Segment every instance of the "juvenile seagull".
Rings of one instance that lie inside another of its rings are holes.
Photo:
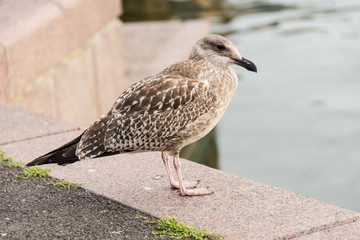
[[[62,165],[77,161],[100,157],[127,152],[160,151],[167,173],[171,187],[179,189],[181,195],[205,195],[213,193],[206,188],[195,188],[198,182],[187,182],[183,180],[179,158],[179,152],[185,146],[205,136],[216,125],[223,115],[236,89],[238,80],[235,71],[229,67],[234,64],[241,66],[250,71],[257,72],[256,66],[250,61],[241,56],[234,45],[224,37],[212,34],[199,40],[192,49],[189,59],[173,64],[161,72],[137,82],[120,95],[108,113],[96,121],[78,137],[66,144],[30,162],[27,166],[55,163]],[[178,181],[173,178],[168,161],[170,156],[172,158]]]

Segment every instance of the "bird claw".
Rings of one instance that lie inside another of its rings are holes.
[[[183,180],[184,186],[185,188],[189,189],[196,188],[198,185],[200,181],[200,180],[195,181],[191,181]],[[172,183],[171,186],[172,189],[179,189],[179,184],[177,180],[176,182]]]
[[[198,188],[194,189],[186,189],[183,191],[182,192],[180,188],[180,195],[185,196],[198,196],[209,195],[215,193],[212,191],[208,190],[208,188]]]

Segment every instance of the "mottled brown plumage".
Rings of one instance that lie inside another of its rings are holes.
[[[196,186],[196,183],[183,183],[178,155],[181,148],[203,137],[213,128],[223,115],[236,89],[237,83],[237,77],[234,71],[228,66],[235,64],[242,66],[251,71],[256,71],[255,64],[241,57],[232,43],[225,38],[218,35],[209,35],[196,43],[188,60],[176,63],[167,68],[160,73],[146,78],[136,83],[121,94],[109,112],[93,123],[80,137],[65,145],[37,159],[27,165],[36,165],[48,163],[54,163],[65,164],[106,155],[126,152],[161,151],[163,160],[169,177],[170,183],[173,188],[179,188],[181,195],[203,195],[212,193],[206,189],[188,189]],[[174,157],[174,164],[178,179],[178,182],[173,179],[169,166],[167,153]]]

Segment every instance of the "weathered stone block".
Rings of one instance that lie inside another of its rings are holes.
[[[101,114],[107,113],[119,95],[128,87],[124,79],[124,68],[122,44],[122,23],[116,19],[108,24],[100,36],[95,39],[91,47],[91,51],[93,52],[95,77],[97,88],[97,92],[99,103],[99,110]]]
[[[2,43],[7,52],[8,74],[8,94],[7,101],[15,98],[29,85],[48,70],[59,62],[70,52],[84,42],[97,31],[112,19],[119,15],[120,11],[120,1],[114,0],[110,0],[105,3],[99,0],[89,1],[82,0],[72,1],[60,0],[56,1],[38,0],[31,0],[27,1],[17,0],[2,0],[0,7],[0,16],[2,16],[2,21],[0,21],[0,43]]]
[[[92,52],[88,49],[84,49],[82,53],[75,58],[70,60],[60,67],[56,69],[52,76],[54,79],[54,90],[55,100],[58,111],[55,117],[59,119],[64,120],[84,126],[87,126],[94,121],[95,121],[99,114],[99,103],[96,92],[97,92],[94,71]]]
[[[3,47],[0,42],[0,101],[5,101],[7,98],[7,83],[6,66],[6,60],[5,53]]]
[[[47,78],[46,81],[36,82],[32,84],[32,86],[27,88],[27,92],[26,90],[16,104],[28,110],[40,113],[53,117],[57,116],[57,107],[55,104],[55,100],[53,94],[54,87],[52,78]]]

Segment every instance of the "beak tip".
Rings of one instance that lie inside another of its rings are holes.
[[[251,61],[245,58],[242,58],[241,60],[234,58],[233,57],[234,63],[234,64],[238,65],[242,67],[243,67],[249,71],[253,71],[253,72],[257,73],[257,68],[255,64]]]
[[[251,62],[249,63],[252,63],[247,66],[244,67],[249,71],[251,71],[257,73],[257,69],[256,65]]]

